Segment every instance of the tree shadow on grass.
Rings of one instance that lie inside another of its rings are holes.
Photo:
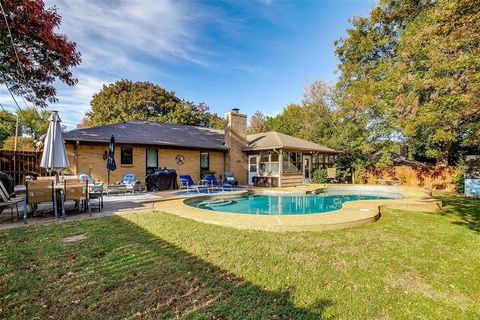
[[[112,217],[61,225],[43,227],[41,234],[35,234],[35,230],[28,230],[21,238],[34,239],[38,249],[30,248],[28,260],[18,256],[21,248],[7,265],[12,270],[24,267],[25,260],[34,265],[35,277],[19,277],[11,290],[24,290],[20,292],[9,292],[6,296],[15,296],[16,300],[0,299],[4,305],[3,315],[13,317],[18,316],[30,318],[34,316],[45,318],[52,316],[56,318],[121,318],[166,319],[181,317],[187,319],[324,319],[324,310],[332,304],[330,300],[320,300],[308,309],[295,306],[288,291],[282,292],[268,291],[189,253],[122,218]],[[83,233],[89,237],[85,240],[68,244],[61,243],[64,236]],[[25,293],[25,286],[31,288]],[[28,284],[17,283],[25,280]]]
[[[453,222],[454,224],[463,225],[477,232],[480,232],[480,199],[468,198],[461,197],[453,194],[445,194],[441,193],[438,197],[443,202],[443,208],[440,213],[445,216],[457,218],[457,220]]]

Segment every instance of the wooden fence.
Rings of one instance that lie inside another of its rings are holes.
[[[367,183],[376,183],[376,180],[381,179],[396,179],[400,180],[402,185],[422,187],[437,190],[455,191],[455,184],[453,180],[456,173],[456,167],[452,166],[446,167],[422,167],[400,166],[395,166],[384,170],[372,169],[367,172]]]
[[[41,152],[24,152],[26,151],[19,152],[0,150],[0,171],[4,172],[12,177],[15,185],[24,184],[26,175],[32,175],[37,176],[46,174],[45,170],[40,168]]]

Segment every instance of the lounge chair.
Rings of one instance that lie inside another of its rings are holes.
[[[182,190],[184,187],[188,191],[191,189],[193,189],[197,191],[197,193],[200,193],[200,190],[203,189],[208,191],[206,192],[209,192],[209,188],[208,185],[198,184],[194,184],[193,180],[190,175],[180,175],[181,186]]]
[[[233,173],[229,172],[225,172],[224,175],[224,183],[230,184],[234,186],[238,185],[238,182]]]
[[[204,176],[204,179],[208,182],[210,186],[214,187],[218,187],[222,189],[222,191],[225,191],[226,188],[229,188],[232,192],[233,190],[233,184],[227,183],[219,183],[213,174],[208,174]]]
[[[10,207],[11,217],[13,223],[13,207],[15,206],[18,220],[20,218],[18,208],[18,203],[23,201],[23,197],[15,197],[15,193],[13,191],[13,179],[9,176],[1,172],[2,177],[0,177],[0,213],[6,208]]]

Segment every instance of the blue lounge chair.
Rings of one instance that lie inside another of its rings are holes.
[[[204,176],[204,179],[213,187],[218,187],[222,189],[222,191],[225,191],[226,188],[229,188],[232,192],[234,187],[232,184],[228,183],[219,183],[213,174],[208,174]]]
[[[191,189],[195,189],[199,194],[201,189],[206,189],[208,193],[209,191],[208,185],[196,184],[193,181],[193,180],[190,175],[180,175],[181,187],[187,189],[188,192]]]
[[[234,186],[238,185],[238,182],[236,178],[233,173],[229,172],[225,172],[224,175],[224,183],[230,184]]]

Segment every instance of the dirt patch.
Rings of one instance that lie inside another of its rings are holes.
[[[64,238],[63,241],[65,243],[72,243],[80,241],[87,239],[87,235],[85,234],[78,234],[80,235],[76,235]]]
[[[458,301],[461,305],[466,304],[471,304],[472,302],[469,298],[458,292],[454,292],[446,293],[439,291],[429,284],[424,282],[420,276],[414,273],[410,272],[401,275],[396,279],[390,281],[389,283],[390,287],[403,289],[405,292],[415,294],[421,295],[427,298],[449,302]]]
[[[347,261],[343,259],[336,259],[331,262],[332,269],[333,268],[339,271],[343,272],[347,272],[349,267]]]

